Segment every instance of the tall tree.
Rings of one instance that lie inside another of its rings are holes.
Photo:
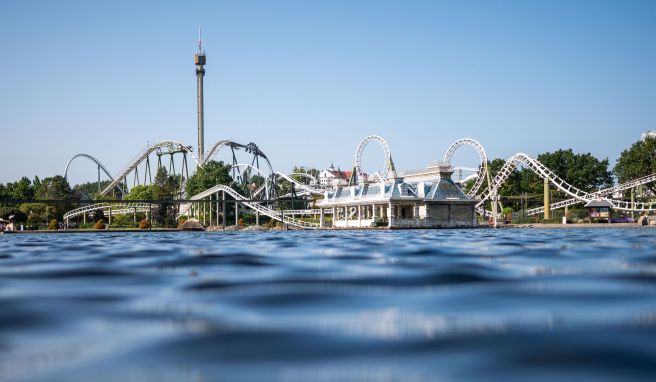
[[[46,199],[61,200],[70,199],[72,195],[72,191],[70,186],[66,179],[62,176],[58,175],[57,176],[44,178],[40,183],[39,189],[35,192],[38,199]]]
[[[93,181],[84,183],[73,186],[73,189],[81,198],[96,199],[98,198],[98,193],[99,189],[97,181]],[[111,183],[111,180],[104,180],[100,182],[100,188],[101,190]]]
[[[583,154],[576,154],[570,149],[564,150],[560,149],[552,153],[548,152],[538,156],[538,160],[562,179],[571,185],[581,190],[588,192],[594,191],[603,188],[612,186],[613,182],[612,173],[608,170],[609,164],[608,159],[600,160],[589,153]]]
[[[628,149],[623,151],[618,159],[613,171],[617,176],[620,184],[633,179],[656,173],[656,138],[648,137],[643,141],[639,141],[635,143]],[[646,186],[651,192],[656,194],[656,186],[653,184],[647,184]]]
[[[33,199],[35,195],[35,190],[33,186],[31,181],[26,177],[22,177],[20,180],[14,183],[12,191],[12,199],[21,199],[26,200]]]
[[[186,189],[187,197],[190,197],[219,184],[226,185],[231,185],[233,182],[230,172],[231,167],[222,161],[218,162],[212,160],[199,167],[193,175],[186,181]]]
[[[132,188],[129,193],[124,199],[127,200],[153,200],[153,193],[154,185],[137,185]]]
[[[153,219],[162,225],[166,226],[170,226],[174,224],[176,211],[175,210],[175,204],[171,201],[177,197],[179,186],[179,177],[173,175],[169,175],[167,171],[164,167],[159,167],[152,186],[152,193],[153,199],[159,201],[157,209],[153,213]]]
[[[46,223],[54,216],[57,220],[61,221],[65,212],[71,208],[71,203],[74,199],[74,195],[68,182],[63,176],[57,175],[58,176],[48,177],[38,182],[39,185],[35,195],[37,199],[46,200],[54,200],[69,201],[66,203],[58,203],[50,205],[26,204],[21,205],[21,209],[29,215],[29,220],[40,221],[45,221]]]

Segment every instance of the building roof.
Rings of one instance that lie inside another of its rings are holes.
[[[329,172],[333,175],[338,178],[346,179],[348,180],[351,176],[351,171],[330,170],[329,170]]]
[[[426,195],[425,200],[470,200],[464,193],[450,178],[445,178],[443,177],[438,180],[433,182],[429,191]]]
[[[614,206],[611,202],[605,199],[597,199],[589,202],[584,206],[587,208],[613,208]]]

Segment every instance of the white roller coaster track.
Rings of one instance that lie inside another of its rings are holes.
[[[519,164],[523,164],[543,179],[546,179],[559,190],[576,199],[583,201],[589,201],[586,197],[588,193],[568,184],[549,169],[530,155],[522,153],[517,153],[508,159],[495,177],[492,182],[492,186],[482,198],[480,202],[477,204],[477,208],[481,208],[488,199],[490,199],[491,195],[497,192],[499,188],[508,178]]]
[[[489,211],[483,211],[483,206],[485,202],[489,200],[492,194],[497,192],[500,187],[508,178],[519,164],[523,164],[543,179],[547,179],[547,181],[558,189],[571,197],[571,199],[551,204],[551,208],[559,208],[580,203],[586,203],[592,200],[600,198],[604,196],[656,181],[656,174],[652,174],[641,178],[635,179],[617,186],[590,193],[585,192],[569,184],[563,180],[536,159],[529,155],[522,153],[518,153],[508,159],[492,182],[491,190],[486,193],[477,205],[478,212],[485,215],[490,215]],[[626,211],[632,211],[645,212],[656,211],[656,203],[648,202],[636,202],[634,207],[631,202],[608,199],[613,204],[615,209]],[[530,216],[544,212],[544,207],[533,209],[528,211]]]
[[[186,153],[193,153],[193,148],[176,141],[168,140],[151,145],[147,147],[133,158],[125,168],[116,176],[114,178],[111,183],[104,188],[100,193],[100,195],[106,195],[115,187],[144,160],[154,151],[162,147],[167,147],[174,151],[180,150]],[[193,158],[198,161],[196,157]]]
[[[482,145],[474,139],[470,138],[463,138],[453,142],[444,155],[444,162],[451,164],[452,155],[454,154],[456,150],[462,146],[467,145],[474,147],[478,154],[481,162],[481,164],[478,170],[478,176],[474,185],[466,195],[471,198],[476,196],[486,177],[488,160],[487,155]]]
[[[389,146],[383,138],[377,135],[371,135],[364,138],[359,144],[356,149],[354,167],[358,178],[362,180],[362,175],[361,160],[364,149],[369,143],[374,142],[378,143],[382,148],[384,152],[384,163],[383,172],[380,173],[380,177],[386,179],[391,176],[396,178],[396,172],[393,163]]]
[[[644,177],[638,178],[616,186],[604,189],[587,194],[586,199],[588,201],[604,197],[642,185],[654,182],[656,181],[656,173]],[[656,203],[635,202],[635,208],[631,208],[631,203],[614,199],[610,199],[616,209],[628,211],[640,211],[647,212],[656,210]],[[549,204],[551,210],[552,210],[583,203],[584,201],[574,198],[565,200]],[[535,215],[544,213],[544,207],[536,208],[527,210],[528,216]]]
[[[70,211],[69,211],[63,215],[64,220],[67,221],[80,215],[93,211],[101,210],[109,212],[111,208],[111,214],[114,215],[136,212],[145,212],[150,210],[151,208],[149,203],[98,203],[78,208]],[[151,207],[156,209],[156,204]]]
[[[260,186],[253,194],[254,197],[258,197],[269,183],[270,183],[271,177],[281,178],[289,182],[294,184],[296,188],[304,190],[310,194],[323,195],[323,191],[319,189],[312,187],[312,185],[307,185],[299,182],[291,177],[295,175],[305,175],[312,179],[316,179],[308,174],[300,173],[295,173],[288,175],[282,172],[274,172],[273,174],[264,185]],[[277,184],[277,182],[274,183]]]
[[[299,188],[310,193],[319,195],[323,195],[323,191],[317,189],[299,182],[288,175],[284,173],[280,172],[275,172],[275,174],[276,178],[280,178],[284,179],[289,182],[294,184],[296,188]]]
[[[267,157],[265,153],[260,150],[257,145],[252,142],[246,145],[229,140],[222,140],[215,143],[208,149],[203,158],[199,159],[198,165],[202,166],[206,163],[214,158],[220,151],[224,147],[229,147],[233,149],[241,149],[256,156],[262,157],[265,161],[268,167],[270,174],[274,172],[270,162]]]
[[[70,158],[66,165],[64,174],[64,178],[67,179],[67,176],[69,167],[74,160],[81,157],[87,158],[96,163],[98,167],[102,169],[105,174],[112,180],[114,179],[112,176],[106,168],[99,160],[92,156],[88,154],[80,153],[81,154],[77,154]]]
[[[318,224],[304,221],[285,214],[262,205],[257,202],[247,202],[244,200],[249,200],[228,186],[222,185],[217,185],[191,197],[190,200],[200,200],[218,192],[222,191],[228,194],[246,206],[266,216],[289,225],[301,228],[312,229],[320,228]],[[188,211],[181,211],[179,215],[184,215]]]
[[[318,185],[319,182],[318,181],[315,177],[310,174],[306,173],[294,172],[295,173],[290,173],[289,176],[293,176],[304,177],[310,179],[310,185]]]

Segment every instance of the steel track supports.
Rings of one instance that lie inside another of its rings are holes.
[[[546,220],[551,219],[550,202],[550,193],[549,182],[548,178],[544,178],[544,183],[543,181],[544,187],[544,219]]]

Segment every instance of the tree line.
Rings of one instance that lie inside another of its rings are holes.
[[[164,225],[175,225],[176,205],[172,201],[184,195],[189,197],[218,184],[229,186],[246,196],[250,195],[266,181],[257,174],[242,173],[241,182],[231,176],[232,167],[224,162],[209,161],[184,182],[181,176],[169,174],[164,166],[159,168],[152,184],[134,186],[124,195],[99,196],[98,191],[110,182],[105,180],[98,188],[97,182],[89,182],[71,187],[63,176],[58,175],[41,179],[23,177],[16,182],[0,183],[0,217],[5,218],[13,214],[16,221],[28,223],[47,222],[52,218],[61,221],[65,212],[75,207],[86,199],[94,200],[113,199],[167,201],[161,203],[153,214],[153,219]],[[656,172],[656,138],[649,137],[635,143],[621,153],[614,168],[610,171],[608,158],[601,160],[588,153],[575,153],[569,148],[541,154],[536,158],[566,182],[584,191],[589,192],[612,186],[615,178],[619,183],[651,174]],[[500,196],[515,196],[525,194],[541,195],[543,191],[543,180],[529,169],[520,168],[514,170],[500,190]],[[492,179],[501,170],[505,160],[497,158],[488,163]],[[50,205],[38,203],[9,204],[9,200],[59,200],[64,202]],[[294,166],[292,173],[307,173],[318,178],[319,170]],[[649,195],[656,195],[656,186],[648,183],[645,187]],[[282,193],[291,192],[290,184],[282,184]],[[553,194],[555,199],[567,196],[554,189]],[[520,201],[510,203],[516,209],[521,208]],[[296,177],[299,182],[307,181],[301,177]],[[486,179],[482,187],[487,188]],[[471,187],[473,182],[465,186]]]

